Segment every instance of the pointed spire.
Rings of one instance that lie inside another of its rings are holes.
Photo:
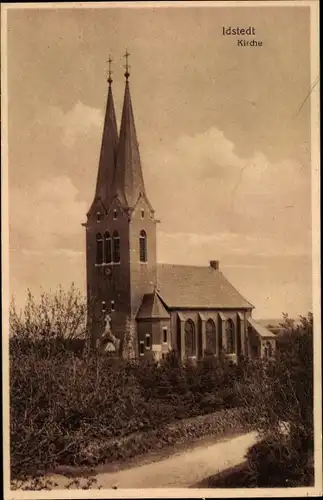
[[[107,80],[109,85],[105,117],[102,140],[97,179],[95,198],[100,198],[107,209],[111,201],[112,193],[112,186],[115,168],[118,139],[118,135],[114,103],[112,92],[112,75],[111,66],[112,60],[110,55],[108,62],[109,63],[108,76]]]
[[[133,111],[130,93],[129,80],[130,75],[129,70],[128,58],[130,54],[126,50],[125,59],[126,57],[125,72],[126,81],[123,106],[117,154],[117,158],[113,189],[114,194],[118,195],[123,204],[128,207],[133,207],[137,200],[140,194],[145,194],[145,190],[138,143],[137,138]]]

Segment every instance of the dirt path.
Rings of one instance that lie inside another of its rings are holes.
[[[97,481],[93,487],[96,488],[108,489],[117,487],[118,489],[129,488],[156,488],[177,487],[186,488],[194,485],[206,478],[230,467],[234,466],[243,461],[245,453],[250,446],[256,442],[256,433],[252,432],[231,439],[212,444],[197,447],[169,457],[160,461],[137,466],[127,469],[114,472],[99,472],[95,477]],[[63,476],[56,475],[51,477],[57,484],[56,489],[63,489],[71,480]],[[86,483],[86,479],[80,479],[81,485]]]

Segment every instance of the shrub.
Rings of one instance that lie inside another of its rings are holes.
[[[307,453],[302,453],[291,439],[275,434],[267,437],[259,443],[257,443],[250,448],[247,454],[249,478],[252,483],[258,487],[286,487],[309,486],[314,484],[313,465],[312,467]]]
[[[302,457],[313,444],[311,339],[309,321],[303,320],[303,330],[293,329],[284,346],[290,344],[288,348],[280,351],[277,363],[249,362],[245,360],[238,367],[225,359],[207,355],[201,362],[182,364],[175,352],[169,353],[164,361],[158,364],[152,359],[145,361],[109,358],[83,349],[82,345],[68,349],[68,343],[86,336],[86,302],[73,287],[66,293],[61,290],[52,296],[43,294],[38,305],[29,292],[26,309],[19,316],[13,303],[10,312],[10,422],[11,474],[17,478],[64,464],[79,465],[85,461],[97,463],[98,457],[122,458],[154,448],[154,439],[159,447],[183,439],[214,433],[218,435],[229,430],[244,430],[255,425],[255,418],[262,417],[261,427],[266,433],[270,428],[278,430],[282,420],[290,423],[291,445]],[[227,416],[228,422],[220,418],[215,422],[214,412]],[[193,422],[187,419],[204,414],[208,415]]]
[[[112,438],[117,440],[115,456],[125,454],[122,444],[127,437],[139,431],[155,432],[176,421],[223,408],[221,392],[225,393],[225,383],[207,371],[206,367],[185,367],[171,356],[159,365],[152,361],[144,363],[134,361],[116,360],[95,354],[77,355],[73,352],[56,350],[49,356],[47,349],[43,351],[35,341],[27,351],[16,347],[11,350],[11,377],[10,381],[11,415],[11,468],[13,477],[18,477],[55,467],[59,464],[70,464],[79,465],[83,459],[82,450],[95,448],[97,442],[110,442]]]
[[[262,487],[268,480],[271,486],[302,485],[310,484],[313,479],[312,469],[314,442],[313,409],[313,318],[310,313],[307,318],[302,316],[300,325],[296,326],[285,314],[282,326],[284,340],[275,360],[271,362],[263,363],[259,362],[245,365],[245,379],[242,385],[242,392],[245,402],[258,408],[260,416],[259,427],[262,435],[270,434],[264,441],[252,448],[248,455],[248,461],[257,485]],[[282,427],[283,423],[288,430],[287,436]]]
[[[215,437],[220,437],[227,433],[247,432],[254,429],[254,418],[255,412],[249,412],[248,410],[236,408],[222,411],[207,415],[200,416],[162,425],[157,428],[151,429],[143,433],[139,432],[120,438],[114,438],[110,440],[94,440],[90,445],[83,448],[80,454],[80,462],[85,465],[92,466],[97,464],[106,460],[126,460],[150,451],[185,442],[205,436],[211,435]]]

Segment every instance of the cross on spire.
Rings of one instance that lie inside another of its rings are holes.
[[[107,60],[109,66],[108,67],[108,80],[107,80],[109,84],[110,86],[112,82],[112,73],[113,73],[111,69],[111,64],[113,61],[111,57],[111,55],[109,55],[109,57],[108,62]]]
[[[124,56],[125,58],[125,67],[124,65],[126,72],[125,70],[125,74],[124,74],[126,78],[127,81],[130,75],[129,71],[130,69],[130,67],[128,63],[128,59],[130,55],[130,52],[129,54],[127,49],[126,48],[126,52]]]

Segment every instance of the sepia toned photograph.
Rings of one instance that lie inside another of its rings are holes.
[[[322,494],[320,258],[318,2],[225,2],[110,2],[3,4],[1,11],[2,35],[2,264],[4,475],[6,498],[84,498],[296,496]]]

